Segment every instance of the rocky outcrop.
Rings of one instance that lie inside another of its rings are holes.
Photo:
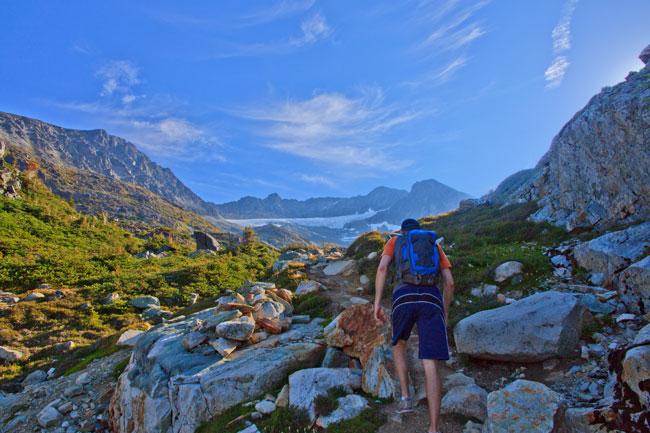
[[[619,276],[617,285],[621,300],[630,312],[637,314],[645,314],[650,312],[650,255],[644,259],[638,262],[633,264],[621,272]]]
[[[567,123],[553,140],[549,151],[539,162],[533,172],[519,177],[524,182],[513,192],[506,195],[505,202],[537,201],[541,208],[531,217],[538,222],[544,220],[571,230],[580,227],[608,227],[618,223],[627,223],[640,220],[650,220],[650,202],[646,199],[650,194],[650,173],[647,168],[650,164],[650,106],[647,102],[650,95],[650,64],[614,87],[606,87]]]
[[[219,299],[218,306],[187,317],[180,317],[155,327],[138,337],[129,363],[118,381],[110,409],[110,423],[113,430],[120,433],[130,432],[179,433],[194,432],[198,425],[234,405],[251,399],[281,384],[290,370],[298,366],[317,366],[322,358],[324,347],[316,341],[322,330],[318,320],[305,324],[289,325],[291,320],[284,316],[291,313],[291,305],[277,296],[273,284],[249,283],[247,285]],[[257,325],[251,314],[261,310],[261,304],[270,300],[283,306],[281,316],[268,320],[268,324],[278,326],[279,334],[270,336],[264,333],[253,333]]]
[[[563,431],[564,417],[566,406],[562,396],[541,383],[525,380],[517,380],[504,388],[490,393],[487,399],[487,417],[483,431],[487,433],[514,432],[539,433],[554,433]]]
[[[476,358],[507,361],[534,362],[556,357],[570,357],[577,353],[585,309],[584,305],[572,294],[550,291],[536,294],[513,303],[499,308],[479,312],[460,321],[454,329],[454,336],[458,352]]]
[[[441,404],[441,414],[458,414],[484,422],[487,416],[487,392],[475,384],[470,384],[451,388],[447,394],[443,398]]]
[[[194,236],[196,243],[196,251],[203,250],[219,251],[224,248],[221,245],[214,237],[207,233],[199,231],[195,231]]]

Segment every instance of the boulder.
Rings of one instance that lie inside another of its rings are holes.
[[[362,366],[364,366],[374,351],[375,347],[386,343],[390,341],[389,327],[378,325],[374,318],[374,308],[371,303],[351,305],[340,314],[325,328],[324,333],[328,345],[342,349],[344,353],[351,357],[360,359]]]
[[[11,362],[17,361],[22,359],[24,355],[23,354],[23,353],[17,350],[11,349],[1,346],[0,347],[0,360]]]
[[[158,298],[154,296],[143,296],[141,297],[135,298],[129,301],[129,305],[139,309],[144,310],[154,307],[160,307],[160,302]]]
[[[650,324],[645,326],[638,332],[633,341],[633,345],[635,345],[650,344]]]
[[[375,346],[370,357],[363,368],[363,372],[362,387],[363,391],[376,397],[385,398],[397,398],[400,394],[400,386],[394,366],[392,348],[385,344]]]
[[[196,250],[198,251],[202,250],[219,251],[223,248],[218,241],[214,237],[207,233],[199,231],[195,231],[194,236],[196,243]]]
[[[110,305],[120,299],[120,297],[119,293],[113,292],[106,295],[106,296],[102,301],[102,303],[106,305]]]
[[[475,384],[475,380],[472,378],[467,376],[462,373],[454,373],[445,377],[444,381],[442,385],[444,389],[450,389],[456,387],[458,387]]]
[[[328,276],[333,276],[337,275],[342,274],[355,268],[356,266],[356,260],[341,260],[339,261],[335,261],[329,264],[323,269],[323,273]]]
[[[213,313],[209,314],[203,324],[206,329],[212,329],[221,323],[235,319],[242,316],[241,311],[237,310],[224,311],[220,312],[216,309],[209,309]]]
[[[219,337],[223,337],[232,340],[244,342],[248,340],[254,332],[255,326],[255,322],[251,315],[245,315],[233,320],[223,322],[216,326],[216,335]]]
[[[541,383],[524,380],[517,380],[504,388],[490,393],[487,399],[487,416],[484,427],[484,432],[489,433],[505,432],[512,433],[554,433],[560,431],[566,406],[562,396]]]
[[[214,309],[209,309],[178,321],[163,323],[146,332],[135,345],[131,359],[124,372],[119,378],[111,401],[109,423],[111,431],[118,432],[177,433],[194,432],[201,423],[242,402],[249,401],[279,386],[287,373],[299,365],[316,366],[322,358],[324,348],[314,341],[322,334],[322,327],[315,323],[294,326],[287,332],[236,351],[225,360],[217,353],[207,355],[186,351],[182,344],[183,337],[196,318],[206,322],[213,314]]]
[[[288,384],[284,385],[277,397],[275,403],[277,407],[288,407],[289,403],[289,399],[290,395],[289,388]]]
[[[75,380],[75,384],[78,385],[86,385],[92,382],[92,377],[89,373],[85,372],[82,372]]]
[[[243,429],[236,433],[260,433],[260,432],[256,425],[254,424],[251,425]]]
[[[478,287],[472,289],[471,294],[476,297],[481,297],[496,296],[499,290],[498,286],[485,284],[483,284]]]
[[[47,406],[37,414],[37,421],[39,425],[43,428],[48,428],[58,426],[63,418],[63,416],[58,410],[51,406]]]
[[[608,430],[602,428],[602,425],[595,423],[596,419],[597,413],[593,408],[586,407],[584,408],[570,408],[565,411],[565,418],[564,416],[567,433],[601,433]]]
[[[48,379],[47,378],[47,373],[44,371],[40,370],[36,370],[28,375],[22,382],[23,385],[32,385],[37,384],[43,382]]]
[[[315,424],[322,428],[326,428],[331,424],[354,418],[358,416],[363,410],[369,408],[369,405],[366,399],[358,395],[352,394],[348,396],[337,398],[338,406],[333,412],[328,415],[318,417]]]
[[[253,317],[256,319],[262,318],[269,319],[273,320],[278,318],[284,313],[285,309],[283,305],[277,302],[271,300],[267,300],[262,302],[260,308],[253,312]]]
[[[145,331],[139,330],[131,329],[124,332],[119,338],[116,344],[119,345],[134,346],[138,339]]]
[[[329,389],[337,387],[344,387],[348,394],[361,387],[361,377],[352,370],[348,369],[312,368],[298,371],[292,374],[289,378],[289,391],[290,395],[289,399],[290,405],[306,410],[311,420],[314,421],[316,418],[314,407],[314,401],[318,395],[326,395]]]
[[[211,340],[209,343],[222,357],[226,358],[238,348],[238,342],[222,337],[215,340]]]
[[[615,274],[644,257],[644,253],[650,246],[650,222],[607,234],[577,246],[574,250],[574,257],[577,264],[582,268],[593,273],[602,273],[605,277],[605,284],[614,282]]]
[[[366,287],[369,285],[370,281],[369,277],[365,275],[361,275],[360,278],[360,284],[365,287]]]
[[[638,397],[640,403],[648,410],[650,410],[650,345],[644,345],[628,350],[623,361],[623,367],[621,375],[622,380]]]
[[[195,332],[190,332],[183,337],[182,343],[184,347],[187,351],[191,351],[198,346],[207,340],[207,335],[197,331],[193,331]]]
[[[295,295],[301,295],[309,293],[317,292],[322,285],[319,282],[315,281],[301,281],[298,286],[295,292]]]
[[[474,384],[467,385],[452,387],[443,398],[441,404],[441,414],[459,414],[465,417],[477,419],[484,423],[487,416],[487,392],[480,387]]]
[[[321,367],[326,368],[347,368],[351,359],[350,357],[346,355],[340,350],[336,348],[332,347],[328,347],[325,354],[325,357],[322,363]]]
[[[625,269],[619,274],[618,281],[618,291],[620,296],[620,300],[623,302],[630,312],[637,314],[645,314],[650,312],[650,255],[642,260],[633,264]]]
[[[308,323],[311,321],[311,317],[308,315],[296,315],[291,317],[291,323],[302,324]]]
[[[528,362],[536,362],[557,357],[570,357],[577,353],[585,309],[584,305],[572,294],[553,291],[539,293],[499,308],[479,312],[460,321],[453,331],[458,352],[477,358],[494,360]]]
[[[27,302],[45,298],[45,296],[43,293],[37,292],[33,292],[24,299],[24,301],[28,301]]]
[[[255,410],[259,412],[264,415],[270,415],[276,408],[276,406],[274,402],[267,400],[263,400],[255,405]]]
[[[519,262],[515,261],[508,261],[498,266],[495,271],[495,280],[498,282],[503,282],[516,275],[521,274],[523,269],[523,265]]]
[[[279,334],[286,331],[291,327],[291,323],[287,319],[283,318],[268,319],[266,318],[259,318],[254,322],[269,333],[274,334]]]

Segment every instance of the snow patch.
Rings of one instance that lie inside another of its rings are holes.
[[[371,209],[364,213],[333,217],[298,218],[270,218],[248,219],[228,219],[227,221],[243,226],[259,227],[267,224],[280,223],[290,223],[300,225],[307,227],[326,227],[334,229],[341,229],[349,222],[370,218],[378,212]]]

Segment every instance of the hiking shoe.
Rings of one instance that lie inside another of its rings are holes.
[[[402,398],[400,401],[396,410],[396,413],[400,413],[398,414],[412,412],[413,410],[412,398],[408,397],[406,398]]]

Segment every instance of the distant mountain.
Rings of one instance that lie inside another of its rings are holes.
[[[245,197],[237,201],[217,205],[217,210],[224,218],[237,219],[272,218],[300,218],[331,217],[366,213],[370,210],[376,211],[390,208],[393,204],[408,195],[406,191],[379,186],[366,195],[360,195],[348,198],[335,198],[331,197],[311,198],[303,201],[292,199],[283,199],[277,194],[271,194],[263,199],[252,197]]]
[[[0,138],[14,147],[35,155],[52,164],[93,173],[142,187],[167,200],[174,205],[193,212],[199,215],[210,217],[212,223],[217,224],[224,222],[217,209],[215,204],[204,201],[181,182],[169,168],[164,168],[149,159],[147,155],[140,151],[131,143],[119,137],[110,135],[104,130],[79,130],[62,128],[37,120],[0,111]]]
[[[600,229],[622,224],[650,220],[650,116],[650,46],[639,56],[646,65],[642,70],[630,73],[624,81],[612,87],[606,87],[589,101],[585,107],[573,116],[553,139],[549,150],[540,160],[534,169],[522,171],[508,178],[492,193],[486,197],[489,201],[509,203],[529,201],[536,201],[540,208],[531,218],[536,221],[547,221],[570,230],[595,228]]]
[[[383,224],[392,225],[400,225],[403,220],[407,218],[420,218],[424,216],[428,216],[437,215],[458,208],[459,202],[464,199],[471,198],[468,194],[456,190],[433,179],[417,182],[413,185],[410,192],[404,197],[395,202],[391,207],[386,210],[377,213],[371,217],[363,220],[354,221],[346,224],[345,228],[352,228],[363,231],[368,229],[373,225],[379,225]]]

